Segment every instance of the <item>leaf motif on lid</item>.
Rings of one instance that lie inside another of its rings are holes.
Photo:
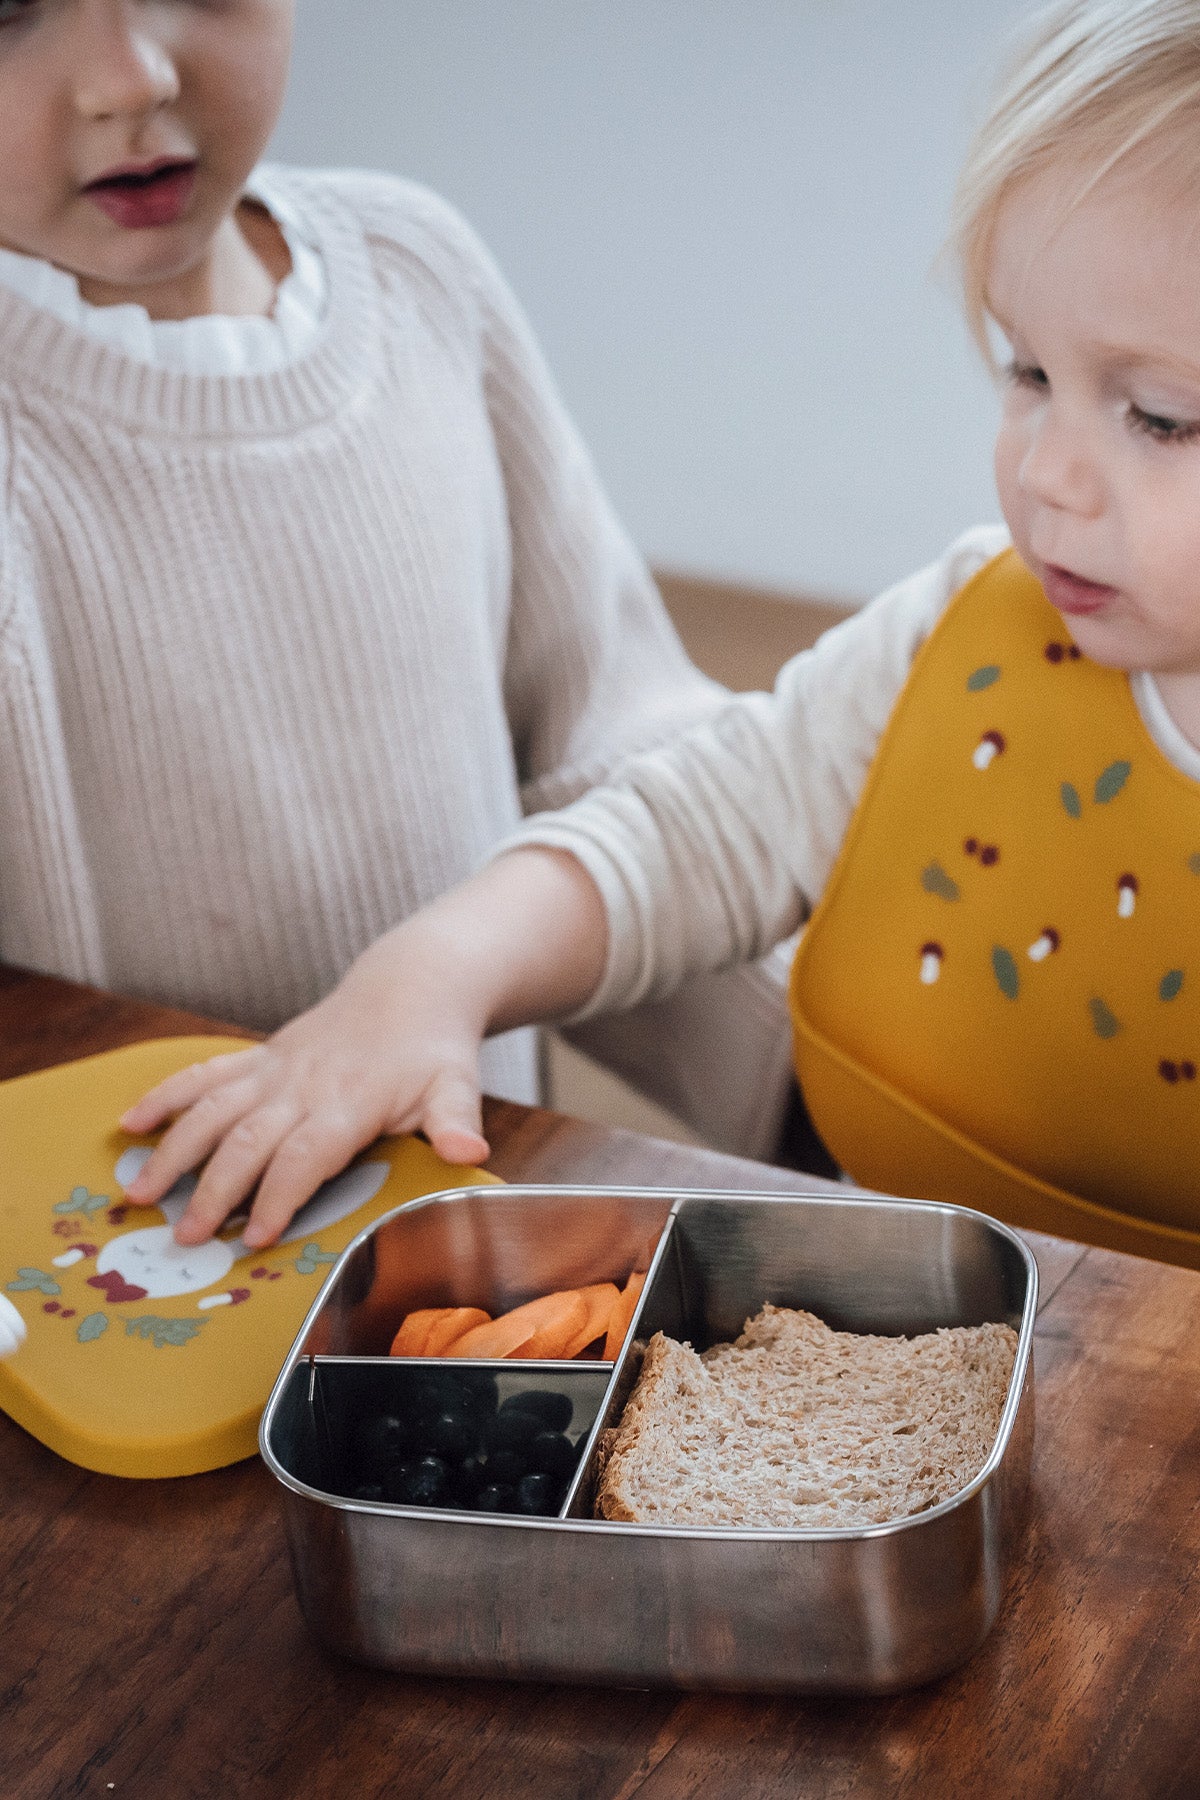
[[[109,1323],[108,1316],[103,1312],[95,1312],[86,1316],[80,1323],[76,1332],[77,1341],[83,1344],[95,1341],[107,1330]]]
[[[58,1282],[46,1272],[30,1267],[20,1267],[17,1272],[17,1278],[7,1283],[7,1292],[37,1291],[48,1296],[59,1296],[62,1291]]]
[[[151,1340],[156,1349],[170,1346],[181,1347],[197,1335],[207,1320],[191,1320],[180,1317],[163,1317],[152,1315],[140,1315],[126,1322],[126,1334]]]
[[[1180,969],[1173,969],[1164,974],[1159,985],[1159,996],[1162,1001],[1171,1001],[1180,993],[1184,980],[1184,972]]]
[[[1073,819],[1080,819],[1082,812],[1082,804],[1077,789],[1070,782],[1064,782],[1060,789],[1060,795],[1064,809]]]
[[[108,1206],[110,1202],[108,1196],[100,1194],[92,1194],[86,1186],[80,1185],[73,1189],[67,1200],[55,1203],[53,1210],[56,1216],[80,1211],[88,1216]]]

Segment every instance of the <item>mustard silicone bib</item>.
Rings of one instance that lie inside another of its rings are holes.
[[[791,981],[798,1073],[819,1130],[843,1165],[868,1185],[979,1205],[1014,1223],[1200,1267],[1197,1129],[1200,1124],[1200,973],[1193,955],[1200,923],[1200,786],[1166,760],[1140,718],[1126,675],[1083,658],[1036,582],[1011,551],[984,567],[953,600],[924,646],[893,712],[825,894],[801,941]]]
[[[147,1157],[149,1141],[118,1132],[113,1122],[133,1100],[167,1075],[199,1059],[246,1046],[244,1039],[191,1037],[148,1041],[0,1084],[0,1292],[21,1317],[25,1338],[0,1364],[0,1407],[49,1447],[70,1460],[102,1473],[141,1477],[177,1476],[220,1466],[254,1454],[259,1416],[287,1350],[337,1255],[366,1224],[405,1201],[442,1188],[495,1180],[483,1172],[445,1165],[425,1143],[409,1138],[382,1141],[319,1191],[270,1250],[246,1252],[234,1221],[206,1245],[183,1248],[171,1236],[195,1180],[186,1176],[157,1208],[125,1205],[122,1192]]]

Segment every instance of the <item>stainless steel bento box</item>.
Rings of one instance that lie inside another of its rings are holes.
[[[885,1694],[930,1680],[958,1664],[978,1646],[994,1622],[1023,1522],[1033,1433],[1031,1342],[1037,1301],[1037,1264],[1017,1234],[969,1209],[891,1198],[491,1186],[440,1193],[383,1217],[348,1246],[305,1322],[271,1395],[259,1432],[263,1458],[283,1487],[297,1593],[309,1627],[329,1649],[383,1668],[433,1674],[827,1694]],[[590,1518],[596,1438],[619,1414],[636,1372],[637,1346],[660,1328],[699,1347],[731,1337],[767,1301],[812,1310],[835,1328],[901,1334],[994,1321],[1011,1323],[1020,1339],[1000,1428],[990,1456],[971,1485],[937,1507],[888,1525],[836,1530],[650,1528]],[[420,1306],[477,1305],[494,1314],[550,1290],[626,1277],[648,1267],[648,1281],[616,1362],[444,1364],[492,1371],[502,1396],[547,1385],[569,1396],[580,1464],[556,1518],[411,1507],[355,1498],[349,1446],[364,1410],[400,1404],[416,1363],[386,1354],[402,1315]]]

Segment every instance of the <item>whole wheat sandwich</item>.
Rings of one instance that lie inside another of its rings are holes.
[[[595,1508],[598,1518],[643,1524],[743,1527],[849,1527],[887,1522],[925,1510],[960,1491],[980,1471],[995,1441],[1017,1346],[1016,1332],[1002,1323],[946,1329],[906,1339],[835,1331],[810,1313],[765,1305],[734,1342],[719,1344],[700,1354],[658,1332],[646,1347],[641,1372],[617,1428],[604,1435]]]

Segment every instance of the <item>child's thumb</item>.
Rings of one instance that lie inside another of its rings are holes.
[[[447,1162],[459,1164],[484,1161],[490,1153],[490,1147],[482,1132],[481,1099],[478,1085],[460,1072],[445,1070],[435,1078],[429,1090],[424,1111],[423,1128],[433,1148]]]

